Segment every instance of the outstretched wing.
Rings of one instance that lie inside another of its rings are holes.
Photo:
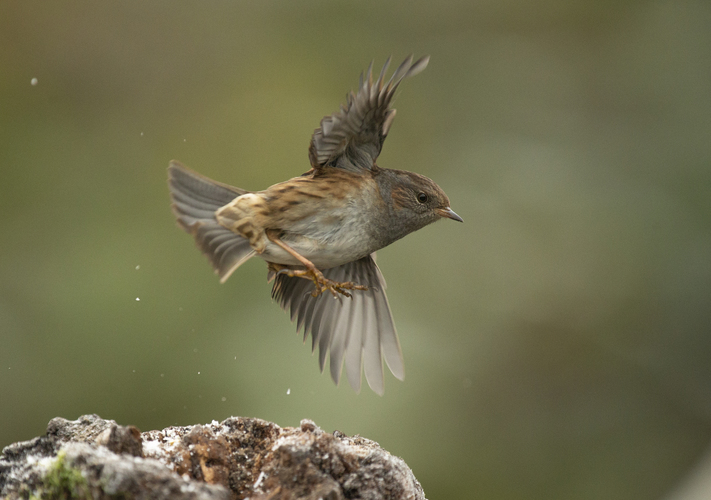
[[[422,57],[413,63],[411,55],[400,65],[388,81],[384,83],[384,76],[390,61],[390,57],[386,62],[376,82],[372,80],[372,62],[364,80],[362,73],[357,94],[351,92],[347,97],[347,106],[342,105],[341,110],[322,119],[320,127],[314,132],[309,150],[309,155],[312,167],[316,169],[328,166],[341,168],[352,171],[358,171],[371,168],[379,154],[396,112],[390,106],[394,93],[403,79],[417,74],[426,68],[430,56]]]
[[[364,367],[367,383],[377,393],[383,395],[383,356],[393,374],[401,381],[404,377],[404,368],[402,354],[385,291],[385,281],[371,255],[353,262],[323,271],[325,277],[339,282],[350,281],[370,287],[367,291],[354,291],[351,298],[343,297],[338,300],[326,292],[315,298],[310,293],[315,289],[312,281],[301,278],[276,275],[271,296],[277,300],[283,309],[290,310],[291,319],[297,321],[297,330],[304,329],[304,341],[310,332],[312,337],[312,353],[318,344],[320,368],[323,372],[327,352],[330,352],[330,371],[334,382],[338,384],[344,359],[348,381],[357,393],[361,386],[361,371]]]

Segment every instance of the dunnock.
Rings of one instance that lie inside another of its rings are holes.
[[[389,105],[401,81],[422,71],[430,58],[424,57],[413,63],[411,55],[397,69],[388,81],[383,81],[389,58],[375,83],[372,76],[372,62],[364,80],[362,74],[357,94],[351,92],[341,110],[322,119],[320,128],[315,130],[308,150],[312,169],[300,176],[274,185],[263,191],[252,192],[213,181],[173,161],[168,169],[173,211],[180,226],[193,236],[223,282],[244,262],[256,255],[267,262],[269,280],[273,282],[272,295],[304,331],[304,339],[312,333],[312,351],[319,346],[319,364],[323,372],[327,350],[330,351],[330,369],[333,380],[338,384],[344,357],[348,381],[356,392],[360,390],[362,365],[369,385],[378,395],[383,393],[383,357],[396,378],[405,378],[402,354],[385,292],[385,281],[374,259],[374,252],[441,218],[463,221],[450,207],[449,199],[439,186],[424,176],[406,171],[380,168],[375,163],[396,113]]]

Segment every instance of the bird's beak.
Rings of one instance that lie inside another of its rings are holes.
[[[448,208],[441,209],[437,209],[436,212],[442,217],[448,218],[456,221],[463,222],[463,219],[452,210],[451,208],[447,207]]]

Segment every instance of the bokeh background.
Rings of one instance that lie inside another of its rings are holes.
[[[711,3],[700,1],[415,1],[406,3],[301,1],[119,2],[8,0],[0,3],[0,446],[42,434],[49,419],[92,413],[146,430],[220,420],[232,415],[259,417],[290,427],[309,417],[324,429],[369,437],[410,464],[430,499],[708,499],[711,426]],[[176,227],[169,208],[165,169],[172,157],[213,178],[254,191],[308,170],[309,137],[323,116],[336,110],[372,58],[378,67],[391,53],[397,63],[409,53],[432,55],[428,70],[402,85],[395,104],[399,111],[379,162],[381,166],[413,170],[433,178],[445,189],[465,224],[442,221],[378,252],[405,357],[407,376],[403,383],[389,376],[384,397],[332,385],[279,307],[270,300],[264,264],[254,259],[221,286],[190,238]]]

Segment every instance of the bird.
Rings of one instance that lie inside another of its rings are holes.
[[[464,222],[451,208],[449,198],[434,181],[418,173],[379,167],[376,162],[397,112],[391,106],[394,95],[402,81],[421,72],[429,63],[429,55],[414,61],[412,54],[385,80],[390,58],[385,63],[378,77],[374,81],[372,61],[365,75],[361,73],[357,91],[348,93],[339,111],[323,118],[312,136],[308,151],[311,168],[306,173],[259,191],[249,191],[212,180],[173,160],[168,166],[168,180],[173,212],[180,227],[193,236],[198,247],[207,257],[222,282],[250,258],[257,256],[267,263],[268,281],[273,283],[271,296],[297,323],[297,332],[303,330],[304,343],[311,334],[313,354],[318,346],[319,368],[323,372],[327,355],[332,379],[338,386],[343,365],[350,385],[356,393],[360,393],[362,372],[372,390],[381,396],[384,392],[383,359],[396,379],[404,380],[403,355],[386,294],[386,283],[375,261],[375,252],[427,225],[444,218]]]

